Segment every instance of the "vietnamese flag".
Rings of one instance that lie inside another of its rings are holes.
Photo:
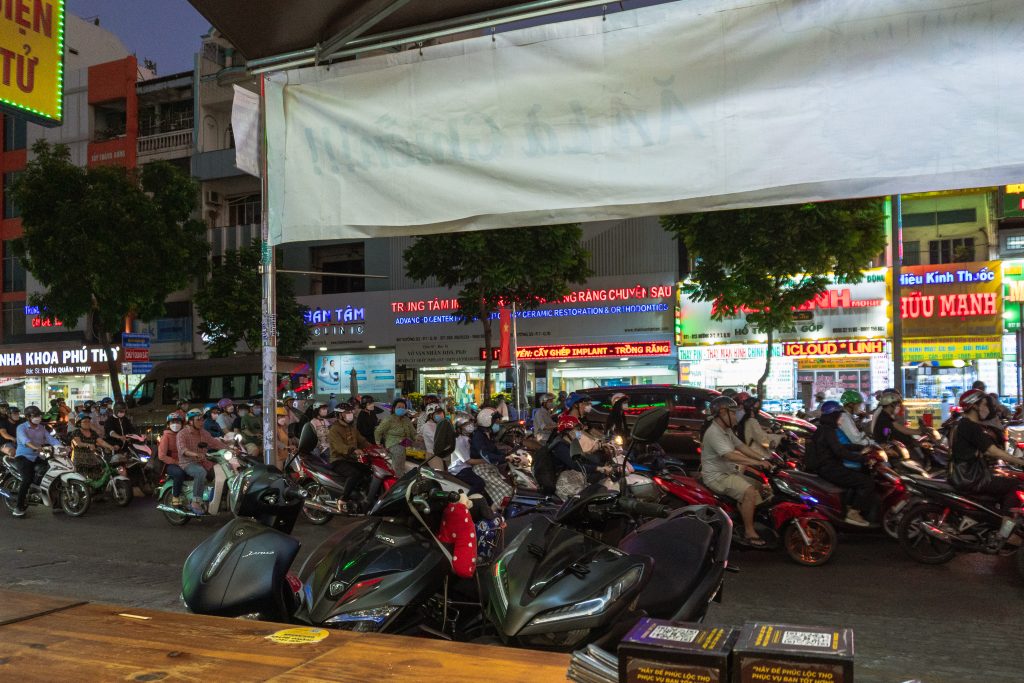
[[[512,328],[511,311],[509,308],[500,308],[499,315],[500,349],[499,356],[499,368],[508,368],[512,366],[511,351],[511,332]]]

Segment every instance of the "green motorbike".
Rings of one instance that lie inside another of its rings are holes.
[[[133,488],[124,466],[115,467],[110,461],[111,455],[94,446],[78,446],[73,451],[72,459],[76,472],[85,477],[93,499],[99,496],[109,496],[119,507],[124,507],[130,504],[133,498]]]

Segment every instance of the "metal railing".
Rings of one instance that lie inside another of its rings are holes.
[[[138,153],[143,154],[156,153],[181,148],[188,148],[192,146],[193,140],[193,129],[184,129],[186,130],[175,131],[142,137],[138,138]]]

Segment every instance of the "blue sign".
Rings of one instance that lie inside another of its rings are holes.
[[[131,374],[136,375],[143,375],[152,371],[154,364],[151,362],[131,362]]]
[[[123,348],[150,349],[150,336],[147,334],[134,334],[122,333],[122,344]]]

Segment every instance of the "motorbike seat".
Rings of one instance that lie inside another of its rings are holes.
[[[956,490],[947,482],[942,480],[913,476],[912,478],[916,483],[918,485],[923,487],[945,492],[953,492]]]
[[[638,606],[654,618],[665,618],[674,614],[685,601],[702,578],[714,537],[713,531],[709,525],[691,517],[680,516],[662,521],[656,524],[641,528],[625,537],[619,544],[620,549],[628,554],[649,557],[653,561],[652,576],[639,596]]]
[[[815,474],[795,470],[791,470],[787,473],[799,483],[803,483],[809,487],[813,488],[834,496],[843,496],[847,490],[830,482]]]

